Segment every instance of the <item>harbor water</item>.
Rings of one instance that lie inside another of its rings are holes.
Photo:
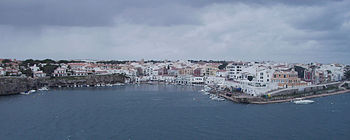
[[[0,140],[15,139],[43,140],[86,139],[137,139],[141,140],[150,139],[207,139],[211,140],[218,139],[313,139],[350,139],[350,94],[344,94],[312,99],[314,104],[298,105],[291,103],[284,103],[263,105],[243,104],[238,104],[228,101],[215,101],[199,91],[204,87],[192,86],[164,85],[125,85],[125,86],[52,89],[48,91],[39,91],[28,95],[0,96]]]

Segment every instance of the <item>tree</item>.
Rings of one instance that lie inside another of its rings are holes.
[[[28,77],[32,77],[33,75],[33,74],[32,70],[28,68],[29,69],[21,69],[22,74],[24,74]]]
[[[57,62],[51,59],[46,59],[41,61],[43,63],[55,63]]]
[[[298,78],[304,78],[304,74],[305,68],[298,66],[294,66],[295,71],[298,73]]]
[[[247,77],[249,81],[252,81],[253,80],[253,76],[249,76]]]
[[[350,80],[350,70],[347,70],[344,74],[347,80]]]
[[[220,70],[225,69],[228,64],[227,62],[224,62],[218,67]]]
[[[42,71],[48,75],[51,75],[58,66],[56,65],[54,65],[48,64],[40,68]]]
[[[13,62],[9,59],[5,59],[1,62],[4,63],[8,63]]]
[[[38,64],[40,63],[32,59],[28,59],[24,61],[21,61],[23,62],[19,65],[27,67],[28,66],[33,66],[34,64]]]

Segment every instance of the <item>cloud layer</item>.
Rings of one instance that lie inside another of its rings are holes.
[[[114,59],[125,60],[129,59],[136,60],[143,58],[148,59],[208,59],[231,60],[253,60],[257,61],[266,60],[294,62],[320,62],[329,63],[334,62],[349,63],[350,49],[350,8],[350,1],[274,1],[267,3],[255,1],[196,1],[188,2],[184,0],[173,1],[167,0],[153,0],[142,2],[116,1],[106,0],[97,1],[93,0],[78,0],[73,2],[66,0],[59,1],[39,0],[33,0],[28,2],[9,0],[0,1],[0,57],[25,59],[29,58],[44,59],[42,58],[63,59]]]

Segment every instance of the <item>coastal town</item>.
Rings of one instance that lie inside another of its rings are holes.
[[[340,82],[349,78],[349,72],[350,66],[342,64],[329,64],[311,63],[307,64],[295,63],[283,63],[267,61],[263,62],[224,61],[206,61],[184,60],[170,61],[166,60],[162,61],[145,60],[133,61],[105,61],[83,60],[65,60],[55,61],[50,59],[42,60],[34,60],[30,59],[22,61],[14,59],[0,59],[0,77],[23,77],[35,79],[42,78],[82,77],[92,75],[107,75],[120,74],[127,77],[125,82],[138,84],[145,83],[153,84],[157,83],[185,85],[205,85],[219,91],[224,91],[231,94],[239,93],[241,95],[256,97],[268,96],[272,96],[279,91],[291,89],[296,89],[300,90],[309,87]]]

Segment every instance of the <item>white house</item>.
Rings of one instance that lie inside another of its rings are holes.
[[[228,64],[226,67],[227,72],[229,80],[230,79],[236,79],[240,78],[239,76],[242,71],[242,70],[244,66],[243,64],[239,63],[231,63],[233,64]]]
[[[72,75],[70,76],[87,76],[88,74],[89,73],[85,70],[72,70]],[[102,71],[101,74],[100,72],[99,74],[102,75],[103,75]],[[103,71],[103,72],[107,72],[105,71]]]
[[[216,76],[219,77],[227,77],[228,76],[228,72],[225,70],[219,70],[216,72]]]
[[[225,82],[225,78],[221,77],[218,77],[210,76],[205,79],[205,83],[209,85],[223,85]]]
[[[255,78],[256,76],[256,82],[263,84],[266,84],[271,82],[271,79],[275,70],[271,69],[266,69],[265,68],[257,70],[256,74]]]
[[[57,77],[69,76],[67,74],[67,68],[59,67],[57,68],[56,68],[52,74],[52,76]]]
[[[40,68],[36,66],[36,64],[33,65],[35,66],[31,66],[30,68],[32,72],[35,72],[40,70]]]
[[[42,71],[33,71],[33,77],[36,78],[45,77],[46,75],[47,74]]]
[[[0,67],[0,76],[1,76],[5,75],[5,71],[4,68]]]
[[[175,82],[175,83],[183,85],[186,85],[191,84],[191,76],[187,75],[183,75],[185,76],[180,76],[176,77]]]
[[[191,82],[190,80],[191,84],[204,84],[205,80],[204,81],[204,77],[191,77]]]

